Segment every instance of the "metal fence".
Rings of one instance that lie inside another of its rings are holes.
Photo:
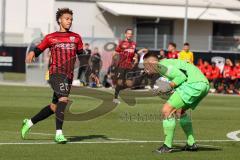
[[[214,37],[208,36],[210,37],[204,36],[189,36],[188,38],[191,45],[191,50],[198,50],[197,49],[204,51],[208,51],[221,50],[221,52],[231,55],[228,53],[239,52],[239,40],[235,37]],[[119,39],[113,38],[101,38],[83,37],[83,41],[89,43],[92,50],[94,47],[98,47],[100,53],[102,57],[103,65],[101,70],[100,77],[103,77],[106,73],[110,65],[112,60],[112,56],[115,46],[119,41]],[[46,84],[46,80],[44,78],[46,71],[48,67],[49,57],[49,53],[47,50],[32,64],[26,64],[26,82],[33,84]],[[173,41],[178,44],[178,48],[180,51],[182,44],[182,36],[173,36],[163,35],[158,37],[157,42],[153,41],[152,40],[150,44],[151,37],[146,38],[142,37],[140,43],[138,40],[138,47],[145,47],[156,50],[157,49],[162,48],[166,49],[168,43]],[[23,46],[27,47],[26,51],[21,55],[25,56],[41,39],[36,39],[30,44],[25,44],[17,43],[13,45],[19,46],[23,45]],[[77,75],[79,67],[75,67],[75,75]],[[143,42],[148,40],[148,43]],[[203,52],[198,52],[201,53]],[[211,54],[206,54],[209,55]]]
[[[240,52],[240,36],[238,37],[230,37],[218,36],[198,35],[189,35],[187,40],[190,44],[191,45],[191,49],[197,51],[211,51],[236,52]],[[167,46],[169,42],[175,42],[177,45],[178,50],[182,50],[183,40],[183,36],[181,35],[175,35],[177,36],[169,35],[160,35],[156,36],[150,35],[137,35],[137,41],[138,47],[145,47],[151,49],[157,50],[158,49],[167,49]]]
[[[233,52],[240,52],[240,36],[230,37],[220,36],[198,35],[189,35],[188,38],[188,42],[189,42],[191,46],[191,50],[200,51],[212,51]],[[181,35],[156,35],[158,36],[143,34],[145,35],[137,35],[136,38],[137,43],[139,48],[143,48],[143,47],[155,50],[162,49],[167,49],[167,44],[170,42],[174,42],[178,45],[178,50],[182,50],[183,40],[183,36]],[[24,43],[24,36],[20,34],[6,34],[5,37],[5,44],[3,45],[10,46],[27,46],[30,44]],[[118,38],[112,37],[113,38],[109,38],[101,37],[103,38],[95,37],[83,37],[84,42],[87,42],[91,44],[91,46],[102,46],[107,43],[110,42],[118,42]],[[0,39],[0,45],[2,45],[2,41]]]

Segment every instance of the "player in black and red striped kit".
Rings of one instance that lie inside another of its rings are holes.
[[[134,72],[133,70],[135,66],[138,62],[138,56],[136,52],[136,42],[135,42],[132,40],[133,36],[133,31],[131,28],[127,28],[125,31],[125,39],[119,42],[119,44],[116,48],[115,50],[115,54],[114,56],[116,60],[117,58],[116,67],[116,71],[115,75],[116,75],[117,82],[115,90],[115,93],[113,101],[115,103],[120,103],[118,96],[120,91],[126,88],[130,88],[132,87],[134,82],[131,76],[130,76],[132,71],[132,73]]]
[[[45,49],[49,48],[51,53],[49,72],[49,81],[54,92],[53,94],[52,103],[43,108],[41,111],[30,119],[24,119],[21,134],[23,140],[29,131],[32,126],[40,121],[45,119],[55,113],[56,117],[56,132],[55,141],[58,143],[66,143],[67,141],[62,132],[62,128],[64,119],[64,111],[67,105],[68,101],[68,96],[70,91],[73,78],[74,65],[76,60],[76,56],[81,54],[83,50],[83,46],[81,37],[76,33],[69,31],[72,24],[72,18],[73,12],[68,8],[62,8],[57,10],[56,16],[56,20],[60,27],[59,31],[46,35],[42,41],[34,50],[34,51],[29,53],[26,58],[26,63],[31,63],[34,59],[34,58],[39,56]]]

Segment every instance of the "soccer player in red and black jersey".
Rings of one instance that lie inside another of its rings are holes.
[[[29,53],[26,58],[26,63],[30,63],[37,57],[46,49],[49,48],[51,53],[50,65],[49,72],[50,76],[49,79],[51,86],[54,91],[52,100],[51,104],[46,106],[38,113],[30,119],[24,119],[21,134],[22,138],[24,139],[32,126],[40,121],[44,120],[50,116],[55,113],[56,119],[56,132],[55,141],[58,143],[66,143],[67,141],[62,132],[62,128],[64,119],[64,111],[67,105],[68,101],[68,96],[70,91],[73,78],[74,64],[75,64],[76,56],[81,54],[83,50],[82,40],[80,36],[76,33],[69,31],[71,27],[73,19],[73,12],[68,8],[60,8],[56,13],[56,20],[60,27],[59,31],[46,35],[42,41],[34,50],[34,51]]]
[[[136,52],[136,42],[135,42],[132,40],[133,36],[133,29],[127,28],[125,31],[125,39],[119,42],[119,43],[115,50],[115,55],[113,56],[118,57],[115,59],[118,59],[117,62],[116,76],[117,82],[115,90],[115,93],[113,101],[114,103],[118,103],[119,105],[120,101],[118,99],[119,94],[120,90],[124,90],[123,89],[132,87],[134,82],[133,79],[134,78],[130,76],[133,71],[134,68],[138,62],[138,56]]]
[[[179,50],[178,52],[176,48],[177,47],[175,43],[171,42],[168,44],[168,49],[167,58],[170,59],[178,59]]]

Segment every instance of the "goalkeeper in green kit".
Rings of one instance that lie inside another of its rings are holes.
[[[173,151],[172,145],[173,141],[176,124],[176,119],[179,119],[180,124],[187,138],[187,143],[183,150],[190,151],[197,151],[198,147],[197,147],[193,133],[192,123],[190,117],[187,115],[186,110],[190,109],[194,110],[202,99],[208,94],[209,88],[209,83],[207,79],[201,72],[198,68],[191,64],[181,60],[175,59],[164,59],[159,61],[157,56],[153,53],[149,53],[144,56],[144,65],[145,71],[149,74],[158,73],[169,80],[169,82],[163,81],[158,82],[158,88],[154,90],[155,95],[161,94],[165,94],[172,93],[165,104],[164,104],[162,109],[163,121],[163,127],[165,138],[164,143],[161,147],[156,150],[159,153],[168,153]]]

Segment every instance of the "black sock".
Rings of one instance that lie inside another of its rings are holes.
[[[49,104],[48,106],[45,107],[38,113],[33,117],[31,119],[32,123],[35,124],[40,121],[45,119],[52,115],[54,113],[51,109]]]
[[[114,94],[115,98],[116,99],[117,99],[121,90],[123,90],[128,87],[120,85],[117,85],[115,89],[115,96]]]
[[[56,117],[56,130],[62,130],[63,123],[64,119],[64,112],[67,105],[67,103],[65,102],[61,102],[61,101],[57,103],[57,108],[55,113]]]

